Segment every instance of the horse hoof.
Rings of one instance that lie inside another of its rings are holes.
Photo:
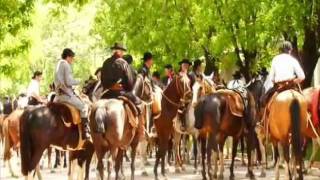
[[[149,175],[148,174],[146,171],[143,171],[141,175],[145,177]]]
[[[176,168],[175,171],[175,173],[181,173],[181,169],[180,168]]]
[[[219,180],[223,180],[224,178],[223,174],[220,174],[218,177]]]
[[[183,165],[181,169],[182,171],[186,171],[186,169]]]
[[[214,174],[213,177],[215,179],[217,179],[218,178],[217,174]]]
[[[11,177],[15,179],[19,178],[19,176],[15,174],[12,174]]]
[[[252,180],[256,179],[255,178],[253,173],[248,173],[247,172],[246,177]]]
[[[143,164],[146,166],[150,166],[152,164],[148,161],[147,161]]]
[[[236,177],[232,174],[231,176],[230,174],[229,180],[234,180],[235,178]]]
[[[264,172],[262,172],[259,177],[263,178],[266,177],[266,173]]]
[[[53,174],[57,172],[55,170],[51,170],[51,171],[49,172]]]

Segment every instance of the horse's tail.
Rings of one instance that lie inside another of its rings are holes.
[[[94,124],[96,124],[96,127],[95,128],[97,132],[104,133],[107,127],[105,127],[105,125],[104,121],[106,120],[107,116],[107,110],[105,106],[99,106],[95,108],[94,119]]]
[[[296,157],[301,157],[302,150],[301,147],[301,138],[300,125],[301,127],[300,120],[300,105],[298,99],[294,99],[291,104],[290,107],[290,111],[292,123],[292,129],[291,127],[292,133],[292,138],[291,142],[293,147],[293,151]]]
[[[30,167],[31,161],[32,152],[31,141],[31,136],[30,127],[28,127],[28,119],[29,115],[28,110],[26,110],[21,117],[20,122],[20,144],[21,162],[21,167],[22,173],[24,176],[28,175],[28,174],[32,168]]]

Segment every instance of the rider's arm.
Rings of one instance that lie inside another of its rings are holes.
[[[293,63],[294,71],[297,77],[296,76],[296,80],[295,78],[296,83],[301,83],[305,78],[305,74],[302,68],[299,63],[295,58]]]
[[[134,86],[134,75],[130,68],[128,64],[125,64],[124,66],[125,76],[126,74],[127,85],[128,91],[132,91]]]
[[[65,85],[70,87],[73,86],[78,85],[80,82],[74,79],[72,73],[70,65],[66,63],[63,64],[64,73]]]

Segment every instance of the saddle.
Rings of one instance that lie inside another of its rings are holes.
[[[49,103],[47,106],[55,115],[62,119],[63,122],[66,127],[71,127],[71,124],[75,125],[79,125],[81,122],[80,111],[73,106],[67,103]]]
[[[85,142],[82,138],[81,121],[80,112],[78,109],[71,105],[67,103],[58,103],[54,102],[52,103],[48,103],[47,106],[51,112],[55,115],[57,119],[61,119],[65,127],[70,128],[77,128],[79,134],[79,138],[77,146],[75,148],[67,146],[67,147],[60,148],[62,147],[54,147],[56,148],[63,151],[64,150],[81,150]]]
[[[126,114],[130,124],[133,126],[131,127],[137,128],[138,126],[138,117],[139,113],[136,106],[135,105],[135,104],[126,97],[122,96],[119,96],[118,99],[123,101]]]
[[[221,89],[216,92],[218,93],[226,95],[227,99],[228,99],[228,103],[227,103],[230,109],[231,113],[235,116],[239,117],[243,117],[244,115],[245,105],[243,101],[244,101],[241,96],[241,94],[234,90],[226,89]]]

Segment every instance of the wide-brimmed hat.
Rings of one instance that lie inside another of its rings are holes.
[[[198,59],[193,62],[193,67],[196,67],[201,66],[202,62],[202,61]]]
[[[242,75],[243,74],[239,71],[237,71],[232,75],[234,79],[240,79]]]
[[[166,64],[164,67],[164,68],[169,69],[173,69],[173,66],[170,64]]]
[[[117,42],[118,43],[116,43],[109,49],[114,50],[120,50],[127,51],[126,47],[122,44]]]
[[[189,64],[191,67],[192,64],[189,59],[185,59],[187,58],[184,59],[178,63],[180,64],[178,65],[185,64]]]
[[[151,52],[145,52],[143,57],[141,59],[144,61],[146,61],[153,58],[153,56]]]

